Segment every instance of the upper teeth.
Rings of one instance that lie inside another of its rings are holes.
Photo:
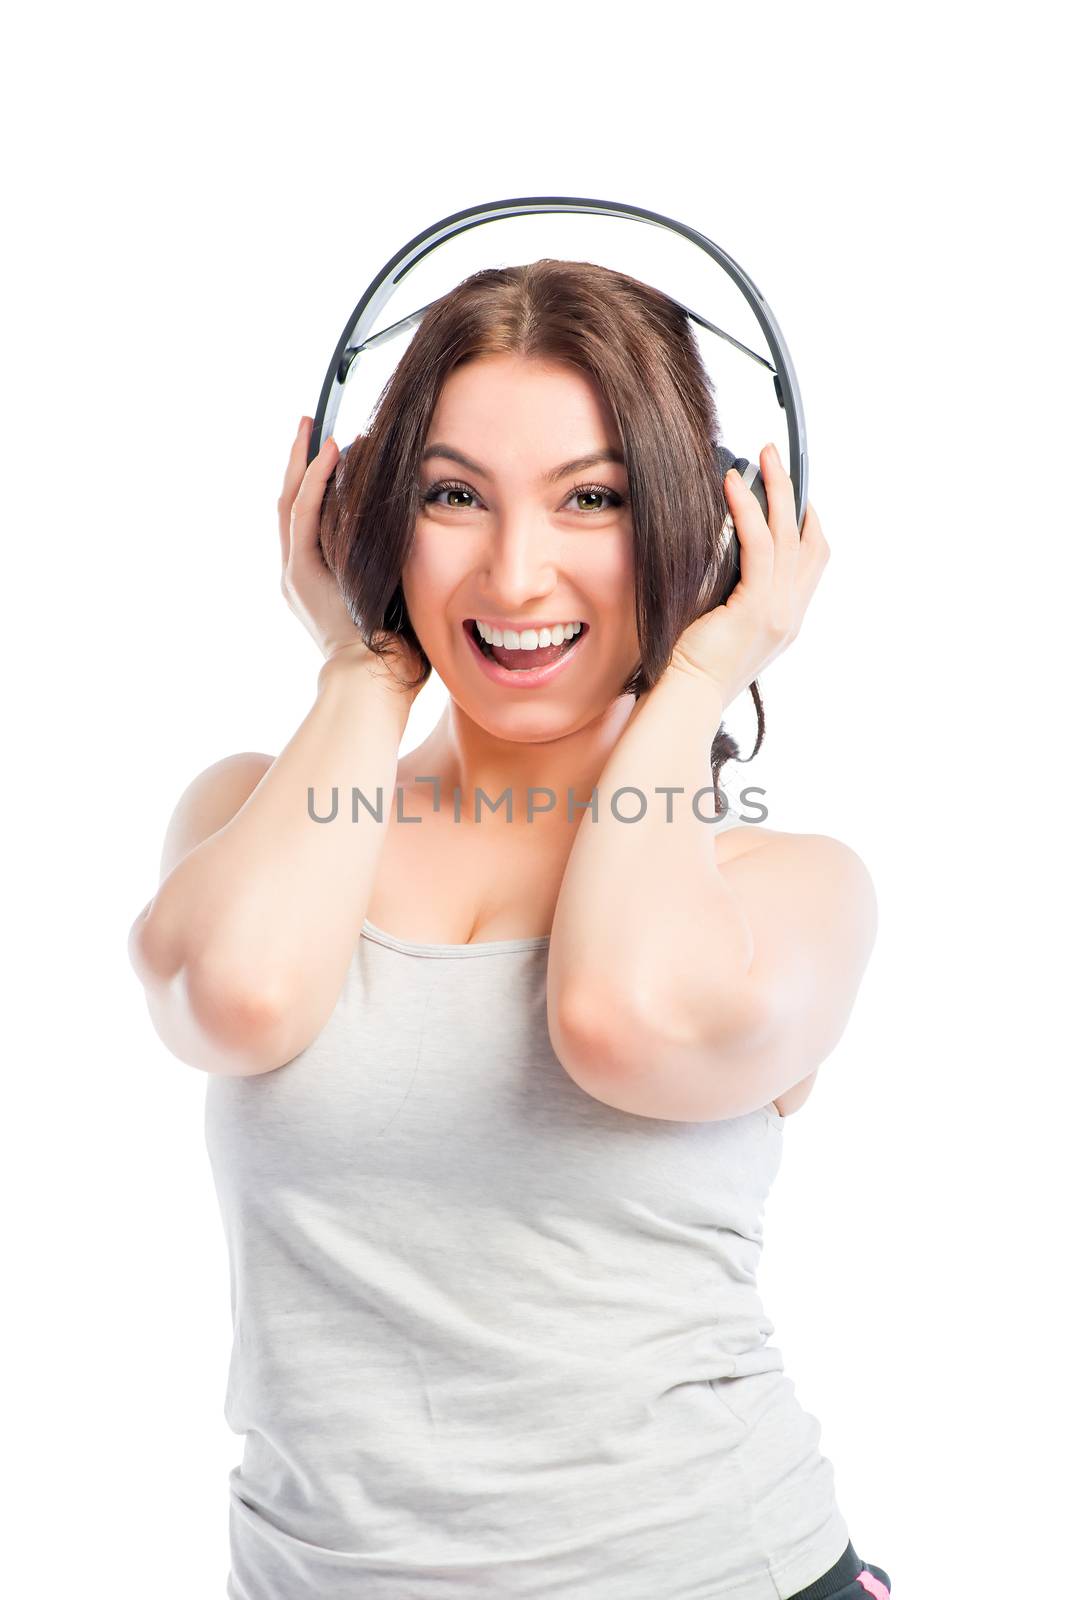
[[[582,629],[581,621],[558,624],[538,630],[531,628],[519,632],[506,628],[502,630],[475,618],[475,624],[482,638],[488,643],[510,649],[532,650],[552,644],[557,645],[574,636]]]

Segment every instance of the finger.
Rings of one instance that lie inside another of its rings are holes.
[[[796,541],[798,534],[792,481],[774,446],[768,443],[761,452],[761,471],[769,506],[768,519],[769,527],[777,546],[784,546]]]
[[[283,571],[288,563],[290,540],[290,516],[292,505],[300,485],[307,462],[308,434],[312,419],[302,415],[287,465],[281,493],[277,503]]]
[[[331,435],[323,442],[317,455],[307,466],[293,503],[290,517],[291,537],[298,549],[314,550],[318,544],[322,503],[326,485],[338,462],[340,453],[335,441]]]
[[[768,443],[761,452],[761,472],[768,501],[768,521],[774,552],[774,573],[768,601],[768,614],[771,625],[776,632],[789,632],[794,628],[797,609],[796,586],[800,551],[792,481],[774,445]]]
[[[769,591],[773,577],[775,557],[774,543],[758,499],[734,468],[724,477],[724,487],[741,553],[740,581],[747,589]]]

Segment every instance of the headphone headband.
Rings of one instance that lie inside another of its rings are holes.
[[[573,197],[527,197],[472,206],[442,219],[413,238],[381,269],[359,300],[336,347],[321,390],[309,444],[309,465],[318,453],[322,438],[332,434],[346,381],[363,351],[416,325],[429,307],[425,306],[376,334],[370,332],[379,314],[409,271],[434,249],[468,229],[512,216],[557,213],[613,216],[671,229],[697,246],[726,271],[747,300],[769,345],[771,362],[678,301],[674,302],[693,321],[724,339],[771,371],[778,403],[786,410],[790,475],[793,485],[798,527],[802,527],[807,500],[808,456],[803,408],[794,368],[778,323],[758,288],[737,262],[711,240],[686,225],[649,210],[623,204]]]

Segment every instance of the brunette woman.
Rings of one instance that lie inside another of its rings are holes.
[[[429,308],[378,404],[367,433],[343,457],[331,439],[308,465],[310,420],[300,421],[279,500],[283,593],[323,655],[310,711],[279,755],[240,753],[207,768],[182,795],[166,836],[160,888],[131,929],[131,953],[161,1038],[179,1058],[206,1072],[206,1132],[231,1260],[234,1333],[225,1415],[245,1448],[230,1476],[231,1595],[246,1600],[468,1600],[475,1593],[585,1600],[812,1600],[888,1593],[888,1575],[857,1557],[815,1419],[800,1406],[755,1287],[765,1202],[781,1160],[784,1122],[807,1102],[819,1066],[843,1034],[876,933],[870,874],[848,843],[767,826],[728,805],[720,770],[739,753],[722,718],[748,687],[764,728],[757,674],[795,638],[829,553],[813,506],[797,529],[791,483],[772,445],[759,455],[770,510],[719,465],[716,402],[685,312],[652,287],[594,264],[545,260],[476,274]],[[447,707],[422,744],[398,756],[412,706],[433,667],[449,693]]]

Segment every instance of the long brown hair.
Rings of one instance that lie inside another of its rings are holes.
[[[480,357],[503,353],[571,363],[597,384],[619,432],[629,478],[640,665],[619,692],[640,695],[653,686],[668,665],[675,642],[690,622],[725,599],[737,578],[737,555],[718,540],[728,510],[717,448],[721,442],[714,387],[700,355],[690,320],[668,296],[635,278],[594,263],[543,258],[530,264],[477,271],[429,307],[377,402],[368,430],[340,459],[324,493],[320,538],[323,554],[367,646],[378,656],[390,653],[389,632],[401,633],[424,664],[412,686],[425,683],[432,669],[402,604],[401,572],[411,550],[419,507],[421,457],[439,394],[451,370]],[[718,782],[725,761],[741,759],[737,745],[720,724],[709,756],[718,814],[727,807]],[[759,727],[751,761],[764,741],[763,707],[756,679],[750,686]]]

